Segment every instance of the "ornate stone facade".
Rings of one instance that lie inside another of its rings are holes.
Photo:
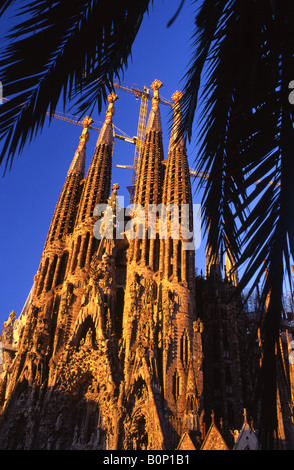
[[[154,217],[152,226],[147,227],[149,205],[163,204],[169,209],[185,204],[189,207],[188,232],[193,231],[191,185],[185,145],[179,133],[181,92],[174,93],[174,122],[166,162],[163,153],[159,90],[162,84],[157,79],[153,84],[154,96],[147,126],[144,148],[139,162],[134,202],[143,206],[142,224],[125,227],[122,237],[108,238],[103,225],[100,239],[96,238],[93,228],[99,219],[94,210],[97,204],[108,203],[115,221],[117,212],[116,199],[118,185],[114,185],[110,194],[113,141],[113,120],[115,93],[109,96],[106,116],[87,175],[85,171],[86,145],[92,120],[87,117],[77,151],[71,164],[51,223],[33,288],[19,319],[12,313],[3,328],[2,337],[3,358],[0,387],[0,449],[150,449],[231,449],[239,446],[233,432],[243,429],[239,439],[243,447],[247,434],[256,448],[254,427],[243,421],[243,410],[250,407],[253,386],[248,363],[248,329],[239,299],[229,300],[235,283],[221,277],[218,267],[210,265],[206,277],[195,275],[194,251],[183,247],[190,240],[181,233],[176,237],[172,236],[172,217],[168,218],[167,237],[160,238],[158,212]],[[139,234],[141,230],[154,230],[154,237],[133,237],[131,231]]]

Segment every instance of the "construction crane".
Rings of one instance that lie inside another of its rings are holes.
[[[116,83],[114,87],[125,91],[134,94],[137,100],[141,97],[140,109],[138,122],[134,160],[131,185],[128,189],[130,193],[130,203],[133,203],[135,188],[137,177],[137,169],[139,160],[142,153],[145,136],[146,122],[147,117],[148,101],[150,97],[150,91],[145,85],[143,91],[133,88],[131,89],[127,87],[122,86]]]
[[[135,145],[134,165],[123,165],[117,164],[116,167],[119,168],[132,170],[132,182],[128,189],[130,193],[130,202],[133,202],[135,188],[137,177],[137,170],[139,159],[143,149],[145,134],[147,114],[148,105],[148,101],[153,99],[152,98],[150,91],[145,85],[142,91],[134,87],[130,88],[115,83],[114,87],[135,95],[137,101],[141,96],[141,100],[139,116],[137,132],[137,136],[133,138],[114,133],[114,137],[118,139]],[[58,120],[83,127],[82,121],[68,117],[63,113],[58,112],[51,114],[47,111],[46,115],[51,118],[58,119]],[[209,175],[197,171],[193,169],[190,169],[190,174],[194,176],[208,178]],[[172,107],[174,103],[160,96],[160,102],[165,105]],[[88,127],[95,131],[100,132],[100,128],[93,126]],[[3,98],[3,101],[9,101],[9,98]],[[166,161],[162,162],[166,164]]]
[[[191,167],[189,171],[191,176],[194,176],[200,178],[208,179],[209,177],[209,173],[202,172],[195,170],[197,169],[191,169]]]
[[[57,114],[55,113],[51,115],[51,116],[56,119],[83,127],[83,125],[82,121],[71,119],[61,114]],[[136,145],[136,139],[134,136],[133,138],[125,136],[118,134],[115,133],[114,136],[116,138],[133,144]],[[89,126],[90,129],[95,131],[100,132],[101,128],[100,128],[93,126]],[[47,116],[50,117],[50,112],[46,112]]]
[[[148,100],[152,100],[150,90],[144,86],[143,90],[121,86],[116,83],[114,86],[125,91],[135,95],[137,100],[141,97],[140,111],[137,132],[137,136],[133,138],[114,133],[114,137],[118,139],[135,145],[134,165],[123,165],[117,164],[116,168],[128,169],[133,171],[132,180],[132,184],[128,188],[130,195],[130,202],[133,202],[134,192],[137,176],[137,167],[140,156],[142,152],[145,135],[146,123],[148,104]],[[83,127],[82,121],[76,120],[68,117],[64,114],[58,112],[51,114],[47,111],[46,116],[65,122]],[[190,173],[192,176],[208,178],[209,174],[205,174],[194,169],[190,169]],[[160,97],[160,102],[168,106],[172,107],[173,103],[164,98]],[[90,126],[89,129],[100,132],[101,128]],[[9,101],[9,99],[3,97],[3,101]],[[163,164],[167,163],[163,160]]]
[[[208,179],[209,175],[209,173],[200,172],[195,169],[190,168],[189,171],[190,175],[193,176],[201,178]],[[127,165],[117,164],[116,166],[117,168],[133,170],[133,165]],[[162,163],[165,164],[166,164],[166,160],[163,160]]]
[[[135,149],[134,162],[132,166],[129,165],[130,169],[132,169],[132,179],[131,186],[127,187],[130,193],[130,203],[133,203],[135,189],[137,178],[138,163],[142,153],[145,136],[148,104],[148,101],[153,99],[152,98],[150,91],[146,86],[141,90],[133,87],[131,88],[114,83],[114,87],[116,88],[135,95],[137,101],[141,96],[141,99],[139,115]],[[172,107],[174,103],[160,96],[160,103]]]
[[[133,171],[132,180],[132,184],[129,188],[131,202],[133,202],[134,192],[137,176],[137,167],[140,156],[142,152],[145,135],[148,101],[153,99],[152,98],[150,91],[145,85],[142,91],[133,87],[131,88],[114,83],[114,87],[135,95],[137,100],[141,97],[137,136],[133,138],[114,133],[114,137],[118,139],[135,145],[134,165],[125,165],[117,164],[116,168],[129,169]],[[47,111],[46,116],[83,127],[82,121],[76,120],[68,117],[61,113],[57,114],[59,112],[51,114]],[[209,173],[200,172],[195,169],[190,169],[190,175],[200,178],[209,179]],[[161,96],[159,102],[172,108],[173,104],[174,103]],[[90,129],[95,131],[100,132],[101,128],[90,126]],[[271,180],[267,185],[267,188],[274,183]],[[9,101],[8,98],[3,97],[1,101]],[[262,180],[258,180],[255,184],[257,185]],[[281,186],[280,181],[275,186]],[[166,164],[166,160],[161,163]]]
[[[118,85],[120,84],[116,83],[115,82],[114,87],[122,90],[129,93],[134,94],[137,100],[144,94],[147,94],[147,99],[151,101],[152,101],[152,97],[149,90],[145,85],[143,89],[143,90],[138,89],[134,87],[130,88],[126,86]],[[161,96],[160,97],[160,103],[170,107],[173,107],[173,102]]]
[[[77,125],[81,127],[83,127],[83,125],[82,121],[76,120],[68,117],[63,114],[59,113],[59,114],[55,113],[51,114],[48,112],[46,112],[46,115],[51,118],[57,119],[68,123]],[[133,137],[133,138],[117,134],[115,132],[114,137],[120,140],[122,140],[132,144],[136,145],[136,137]],[[89,126],[90,129],[95,131],[100,132],[101,128],[100,128],[93,126]],[[9,99],[7,98],[3,98],[3,101],[9,101]]]
[[[123,86],[115,82],[114,87],[134,95],[137,101],[141,97],[139,116],[138,122],[137,133],[136,137],[131,138],[115,133],[114,137],[121,140],[134,144],[135,146],[134,162],[132,168],[132,179],[131,186],[127,187],[130,193],[130,202],[133,202],[137,176],[137,169],[139,160],[142,153],[145,136],[146,125],[148,105],[148,101],[153,99],[152,98],[150,91],[145,85],[142,90],[138,89],[138,88]],[[64,114],[56,113],[51,114],[47,111],[46,116],[56,119],[83,127],[82,122],[65,116]],[[172,102],[160,96],[160,102],[165,105],[170,107],[174,106]],[[90,125],[90,129],[99,132],[101,129]],[[4,101],[10,101],[6,98],[3,98]]]

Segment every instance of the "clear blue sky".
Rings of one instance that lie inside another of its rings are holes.
[[[1,222],[0,241],[0,299],[0,329],[12,309],[19,315],[33,282],[33,278],[37,271],[44,244],[54,209],[81,134],[81,127],[56,120],[49,127],[45,127],[41,135],[28,145],[19,157],[15,159],[11,172],[2,177],[3,170],[0,166],[0,218]],[[191,52],[190,39],[194,30],[194,7],[190,1],[186,1],[182,10],[174,24],[167,30],[167,24],[180,4],[179,0],[156,0],[149,14],[145,19],[135,42],[132,59],[123,79],[123,84],[130,86],[134,85],[150,87],[155,78],[161,80],[164,86],[160,90],[161,95],[170,99],[174,91],[183,89],[182,78],[189,63]],[[140,102],[132,95],[118,90],[119,99],[115,104],[114,124],[117,126],[116,133],[126,132],[130,137],[136,135]],[[132,164],[134,156],[134,146],[116,139],[114,149],[112,182],[120,185],[119,194],[124,196],[127,204],[129,196],[126,188],[131,182],[131,171],[116,168],[117,163]],[[170,126],[169,119],[169,108],[161,105],[165,158],[167,157]],[[91,131],[87,149],[87,168],[93,155],[98,133]],[[202,243],[200,249],[196,250],[196,267],[205,268],[204,244]],[[196,132],[195,137],[188,149],[190,166],[194,167]],[[91,115],[97,127],[101,126],[105,116],[105,110],[99,115]],[[194,203],[200,203],[200,195],[194,195]],[[194,193],[197,187],[193,184]],[[5,83],[3,89],[5,98]]]

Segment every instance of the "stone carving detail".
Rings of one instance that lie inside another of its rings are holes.
[[[237,301],[228,307],[224,305],[234,285],[215,276],[208,279],[194,277],[194,254],[182,249],[184,240],[162,239],[159,235],[159,218],[154,222],[155,238],[132,239],[126,222],[119,221],[116,196],[119,186],[114,184],[109,198],[114,132],[112,120],[117,96],[112,93],[108,98],[109,105],[88,172],[85,177],[85,152],[92,120],[87,117],[83,122],[84,128],[55,210],[31,294],[20,319],[16,319],[13,311],[5,323],[1,338],[4,358],[0,374],[0,449],[114,449],[136,450],[197,449],[204,445],[212,408],[216,409],[227,431],[240,428],[243,415],[243,396],[248,400],[252,397],[246,352],[246,325],[241,323]],[[143,209],[142,223],[147,220],[148,204],[192,204],[190,177],[184,139],[178,139],[181,92],[175,93],[174,122],[167,162],[164,158],[159,93],[162,83],[156,79],[152,85],[154,93],[143,146],[138,159],[136,187],[132,197]],[[100,219],[94,210],[97,204],[106,203],[113,217],[115,233],[123,222],[122,238],[106,238],[106,221],[101,240],[96,237],[93,228]],[[203,372],[206,379],[206,396],[203,400]],[[224,371],[225,376],[217,380],[219,371]]]

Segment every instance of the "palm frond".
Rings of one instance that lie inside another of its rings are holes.
[[[277,425],[276,404],[275,347],[278,340],[280,319],[282,308],[282,288],[285,271],[291,282],[290,259],[294,253],[293,231],[294,189],[293,144],[294,140],[293,121],[293,110],[288,100],[288,84],[294,76],[294,43],[291,27],[294,21],[294,7],[291,2],[268,2],[264,0],[240,2],[236,0],[212,2],[204,0],[196,18],[196,51],[186,76],[186,84],[184,89],[183,126],[189,139],[191,135],[196,106],[201,109],[199,124],[199,151],[196,162],[196,170],[203,171],[209,169],[210,173],[203,199],[204,221],[208,221],[208,242],[212,253],[216,256],[221,246],[228,244],[238,269],[245,269],[237,293],[250,283],[251,287],[249,294],[263,280],[262,300],[266,310],[263,325],[263,362],[261,371],[262,389],[260,398],[262,406],[261,429],[263,446],[267,447]]]
[[[85,112],[92,106],[97,106],[100,113],[102,104],[112,87],[113,79],[124,72],[131,53],[131,49],[144,15],[148,8],[150,0],[135,2],[128,0],[120,1],[114,9],[111,2],[94,0],[90,1],[64,0],[42,0],[26,3],[20,10],[19,22],[8,35],[10,43],[2,53],[0,64],[0,78],[5,87],[6,96],[12,99],[1,106],[0,139],[4,140],[3,148],[0,154],[0,164],[6,157],[6,166],[11,165],[16,151],[20,151],[28,140],[32,139],[43,127],[47,111],[53,114],[61,97],[64,105],[79,93],[83,94],[79,101],[79,111]]]
[[[16,0],[0,0],[0,16],[2,16],[5,12],[15,1]]]

